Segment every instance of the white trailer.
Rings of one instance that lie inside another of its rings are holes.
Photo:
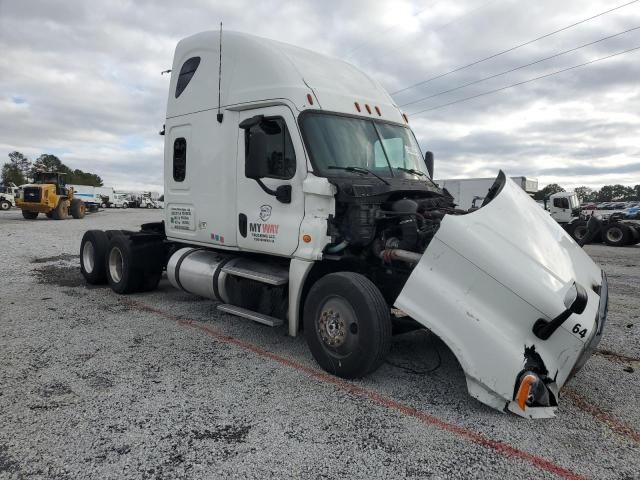
[[[76,196],[88,204],[92,204],[104,208],[106,208],[114,191],[112,187],[99,187],[75,184],[68,184],[67,186],[73,188]]]
[[[452,195],[457,206],[462,209],[479,208],[487,194],[489,189],[493,184],[496,178],[475,178],[471,179],[446,179],[436,180],[436,182],[441,188],[445,189]],[[522,176],[509,177],[526,192],[530,194],[535,194],[538,190],[538,180]]]
[[[348,63],[295,47],[241,33],[224,33],[220,53],[218,32],[204,32],[179,41],[174,57],[166,114],[164,172],[164,221],[142,225],[140,232],[91,230],[85,233],[80,246],[81,271],[88,283],[108,283],[114,291],[122,294],[155,289],[165,269],[170,283],[178,289],[217,301],[220,311],[275,327],[285,324],[291,337],[302,331],[313,356],[326,371],[345,378],[363,377],[380,366],[390,348],[392,329],[398,310],[417,328],[428,328],[448,345],[462,366],[470,395],[489,406],[533,418],[553,416],[564,384],[582,367],[601,338],[606,315],[607,281],[602,271],[556,222],[515,183],[500,172],[481,208],[469,213],[459,210],[432,180],[433,156],[423,155],[405,116],[381,85]]]

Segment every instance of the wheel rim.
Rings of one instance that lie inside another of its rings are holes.
[[[316,323],[316,330],[324,348],[335,354],[344,356],[352,352],[355,345],[358,341],[358,335],[359,327],[357,317],[351,306],[343,297],[334,296],[328,298],[322,305]]]
[[[119,283],[122,279],[123,265],[123,256],[121,250],[117,247],[113,247],[109,254],[109,259],[108,263],[109,267],[109,272],[112,279],[115,283]]]
[[[622,239],[623,235],[623,233],[621,229],[617,227],[613,228],[611,228],[607,230],[606,234],[607,238],[609,241],[614,243],[618,242]]]
[[[87,273],[92,273],[94,269],[94,252],[95,250],[92,242],[88,241],[84,244],[82,255],[82,261],[84,269]]]
[[[574,231],[574,237],[579,240],[581,240],[586,235],[586,231],[587,231],[586,227],[577,227]]]

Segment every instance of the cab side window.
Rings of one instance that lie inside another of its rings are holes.
[[[191,57],[183,64],[179,73],[178,79],[176,84],[175,99],[179,97],[185,89],[191,80],[197,69],[200,63],[200,57]]]
[[[292,141],[285,122],[283,118],[279,117],[263,118],[263,120],[245,131],[245,152],[249,152],[249,146],[252,138],[259,136],[264,139],[263,144],[264,151],[261,155],[264,159],[266,170],[265,178],[290,179],[295,175],[296,167],[296,159]]]
[[[569,207],[569,203],[567,198],[555,198],[553,202],[554,203],[554,207],[566,209],[570,208]]]
[[[186,174],[186,158],[187,146],[186,139],[182,137],[175,139],[173,149],[173,178],[175,182],[181,182],[185,180]]]

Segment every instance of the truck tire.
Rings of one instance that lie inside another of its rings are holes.
[[[68,216],[68,204],[67,200],[61,199],[56,207],[53,211],[52,218],[56,220],[63,220],[67,218]]]
[[[25,210],[22,210],[22,214],[25,219],[29,219],[32,220],[37,218],[38,214],[38,212],[33,212]]]
[[[8,210],[10,209],[12,205],[11,204],[8,200],[2,199],[4,200],[0,200],[0,210]]]
[[[71,214],[74,219],[80,219],[84,218],[86,211],[86,207],[83,201],[79,199],[74,198],[71,202],[70,210]]]
[[[364,376],[376,370],[384,360],[390,348],[392,328],[390,317],[390,310],[382,294],[372,282],[361,274],[350,272],[339,272],[326,275],[316,282],[309,292],[304,305],[304,332],[307,343],[314,358],[324,370],[343,378],[356,378]]]
[[[603,239],[606,244],[610,246],[616,246],[616,247],[628,245],[631,239],[631,232],[628,226],[618,223],[613,223],[605,228],[603,231]]]
[[[110,236],[105,257],[105,267],[107,280],[112,290],[117,293],[122,294],[132,293],[140,290],[142,286],[143,280],[142,272],[135,267],[135,257],[130,239],[125,234],[114,234]]]
[[[568,232],[575,241],[579,243],[584,237],[588,231],[587,226],[587,222],[583,220],[577,220],[569,225]]]
[[[123,209],[127,209],[128,208],[128,204],[125,202],[122,206]]]
[[[107,282],[106,275],[105,257],[108,244],[108,238],[105,232],[100,230],[88,230],[82,237],[80,251],[80,260],[81,272],[87,283],[94,285],[103,284]]]

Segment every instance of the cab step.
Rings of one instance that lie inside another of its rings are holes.
[[[262,283],[275,286],[282,286],[288,284],[288,271],[284,269],[270,266],[256,262],[248,261],[242,259],[236,262],[231,262],[222,268],[222,272],[226,273],[230,275],[256,281]]]
[[[266,315],[237,306],[229,304],[222,304],[217,306],[217,309],[223,312],[246,318],[271,327],[279,326],[283,324],[283,320],[278,318]]]

